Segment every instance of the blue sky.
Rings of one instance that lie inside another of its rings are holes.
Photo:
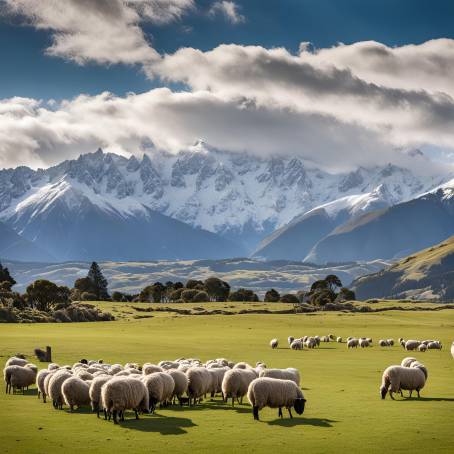
[[[317,47],[329,47],[339,42],[350,43],[365,40],[375,40],[391,46],[413,43],[417,44],[433,38],[453,37],[454,2],[443,0],[426,1],[422,0],[245,0],[237,2],[247,21],[233,25],[220,16],[210,17],[205,13],[213,2],[205,0],[197,2],[199,12],[184,14],[179,21],[160,26],[144,24],[143,28],[154,47],[161,53],[172,53],[179,48],[188,46],[203,50],[209,50],[223,43],[251,44],[272,47],[283,46],[293,52],[297,50],[300,42],[308,41]],[[110,66],[88,63],[83,66],[44,54],[44,49],[50,45],[51,39],[49,31],[19,25],[23,22],[20,18],[2,17],[0,21],[0,60],[2,64],[0,75],[0,98],[19,96],[47,99],[69,98],[82,93],[94,94],[107,90],[121,95],[129,91],[142,92],[163,83],[147,80],[140,66],[115,64]]]

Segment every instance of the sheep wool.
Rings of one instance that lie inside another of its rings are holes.
[[[402,390],[406,390],[410,391],[410,398],[413,390],[416,390],[419,398],[420,396],[420,391],[424,386],[426,381],[426,377],[423,370],[417,366],[416,368],[410,367],[403,367],[398,365],[394,365],[389,367],[383,372],[382,379],[382,383],[380,389],[380,394],[382,399],[384,400],[389,389],[390,398],[394,399],[393,394],[401,391]]]
[[[378,343],[380,347],[385,347],[389,346],[389,344],[387,340],[380,339]]]
[[[225,373],[231,369],[227,367],[221,367],[223,368],[208,369],[209,372],[211,376],[211,380],[210,389],[209,391],[212,398],[213,397],[218,393],[222,393],[222,383]],[[263,370],[259,367],[255,368],[258,369]]]
[[[290,348],[293,350],[303,350],[303,343],[300,339],[296,339],[291,343]]]
[[[275,338],[270,341],[270,346],[272,349],[276,349],[278,346],[278,339]]]
[[[47,376],[51,375],[53,372],[53,370],[45,369],[41,369],[38,373],[36,377],[36,385],[38,389],[38,397],[39,399],[42,393],[44,404],[46,401],[46,395],[47,395],[44,387],[44,383]]]
[[[120,416],[121,420],[124,420],[124,412],[128,409],[133,409],[138,420],[138,411],[149,412],[149,393],[144,383],[140,380],[127,377],[114,377],[104,384],[101,389],[101,398],[102,406],[108,415],[113,415],[114,424],[118,423],[117,417]]]
[[[301,381],[300,374],[298,370],[294,368],[288,368],[286,369],[266,369],[260,372],[259,377],[263,377],[293,381],[298,387]]]
[[[141,379],[145,385],[148,391],[149,397],[149,403],[151,413],[155,410],[157,404],[159,403],[162,405],[166,404],[166,402],[171,400],[174,391],[175,383],[172,377],[168,374],[164,372],[156,372],[149,375],[143,376]]]
[[[189,381],[186,374],[180,370],[176,369],[171,369],[166,372],[174,379],[174,389],[172,397],[174,401],[176,397],[180,401],[181,397],[188,391],[188,385]]]
[[[35,383],[37,374],[37,369],[32,367],[27,367],[28,363],[24,366],[16,365],[12,365],[5,367],[3,371],[4,375],[4,379],[6,384],[6,393],[11,393],[11,391],[14,393],[16,389],[22,390],[24,393],[24,389],[30,386]]]
[[[422,343],[422,344],[418,346],[418,351],[423,352],[427,351],[427,347],[426,345]]]
[[[337,337],[336,342],[338,343],[342,343],[342,337]]]
[[[407,340],[405,343],[404,348],[408,351],[417,350],[421,342],[417,340]]]
[[[142,371],[143,375],[148,375],[157,372],[163,372],[164,369],[161,367],[154,364],[149,363],[145,363],[142,368]]]
[[[65,380],[73,376],[68,370],[64,369],[60,369],[53,374],[52,375],[49,381],[48,390],[48,396],[52,399],[53,405],[55,409],[62,409],[63,401],[62,386]]]
[[[293,343],[294,338],[293,336],[289,336],[288,339],[288,344],[291,345],[292,341]]]
[[[359,344],[359,343],[358,339],[353,338],[347,341],[347,347],[348,349],[353,348],[357,348]]]
[[[99,413],[101,409],[101,392],[102,386],[110,380],[113,377],[109,375],[103,375],[94,378],[91,383],[89,389],[89,395],[91,407],[93,412],[96,411],[97,413],[97,417],[99,417]]]
[[[73,411],[75,406],[80,407],[90,404],[89,389],[89,385],[83,380],[77,376],[72,376],[64,381],[62,385],[61,390],[65,404],[69,406],[71,411]]]
[[[291,407],[294,407],[296,412],[301,415],[304,411],[306,401],[300,388],[292,380],[285,380],[262,377],[254,380],[249,384],[247,395],[249,401],[253,408],[254,419],[259,421],[259,411],[265,407],[275,408],[279,408],[278,416],[282,417],[282,407],[286,407],[292,419]]]
[[[226,372],[223,379],[222,384],[222,391],[224,399],[227,403],[229,397],[233,398],[232,399],[232,405],[233,407],[236,398],[238,402],[242,402],[243,397],[247,394],[248,386],[257,376],[256,372],[251,369],[233,369]]]
[[[200,367],[193,367],[188,369],[186,373],[188,378],[188,394],[190,401],[190,406],[193,402],[194,406],[200,398],[209,392],[212,380],[210,372],[206,368]],[[238,368],[236,368],[231,370],[242,370]]]
[[[402,360],[401,365],[403,367],[410,367],[413,362],[417,362],[417,359],[413,357],[407,357]]]
[[[15,365],[24,367],[28,362],[26,359],[16,357],[12,357],[8,359],[5,364],[5,368],[11,366]]]

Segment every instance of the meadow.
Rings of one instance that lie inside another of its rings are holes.
[[[263,361],[270,367],[296,367],[301,371],[303,391],[307,400],[305,413],[290,420],[286,411],[282,420],[277,417],[277,410],[263,409],[260,423],[253,420],[251,409],[247,402],[232,408],[217,397],[212,401],[208,398],[197,408],[175,406],[157,410],[157,415],[143,415],[138,422],[129,412],[124,423],[115,426],[84,409],[71,413],[67,410],[59,411],[37,399],[35,388],[22,395],[0,395],[0,446],[3,453],[82,452],[120,451],[139,452],[179,452],[190,450],[197,452],[237,452],[308,451],[312,453],[343,452],[400,452],[417,449],[428,452],[454,452],[454,361],[449,351],[454,335],[454,311],[420,312],[393,311],[374,313],[258,314],[236,315],[183,316],[173,313],[153,313],[147,318],[137,318],[129,305],[116,305],[116,322],[56,324],[4,324],[0,326],[0,366],[15,352],[30,354],[35,347],[53,346],[53,360],[61,364],[71,364],[82,358],[102,359],[106,362],[153,362],[180,357],[197,357],[204,361],[211,358],[224,357],[237,361]],[[407,354],[399,345],[389,348],[377,347],[378,338],[440,338],[445,349],[414,354],[429,369],[429,379],[419,399],[380,400],[379,389],[382,372],[389,365],[399,363]],[[345,343],[324,343],[316,350],[292,351],[287,347],[287,337],[331,333],[340,336],[373,337],[374,347],[367,349],[347,350]],[[273,336],[280,340],[279,348],[273,351],[268,344]],[[104,303],[102,307],[110,310],[113,303]]]

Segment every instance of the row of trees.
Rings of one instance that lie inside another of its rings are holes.
[[[97,263],[93,261],[86,277],[77,279],[72,289],[65,286],[60,286],[48,280],[38,280],[29,285],[24,294],[13,292],[12,287],[17,283],[7,269],[0,264],[0,299],[17,308],[33,308],[42,311],[56,310],[66,307],[74,301],[88,301],[103,300],[152,302],[156,303],[175,302],[221,302],[228,301],[251,302],[259,301],[258,295],[250,289],[240,288],[232,291],[229,283],[216,277],[210,277],[203,281],[191,279],[185,283],[169,281],[165,283],[157,282],[147,286],[138,294],[132,295],[116,291],[110,296],[108,290],[108,283]],[[265,302],[305,303],[317,306],[323,306],[329,303],[338,302],[355,299],[355,293],[342,286],[341,280],[335,275],[328,275],[325,279],[319,280],[313,283],[309,291],[301,291],[294,294],[289,293],[281,295],[277,290],[273,289],[267,291],[264,298]]]

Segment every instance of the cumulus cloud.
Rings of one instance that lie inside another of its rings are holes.
[[[50,30],[52,34],[52,45],[45,51],[50,55],[71,60],[79,64],[83,64],[90,61],[105,64],[121,63],[126,64],[144,64],[160,57],[148,41],[141,27],[141,22],[164,23],[180,18],[184,12],[193,7],[193,0],[5,0],[7,13],[24,17],[28,24],[40,29]]]
[[[237,24],[245,22],[245,18],[239,11],[239,6],[233,1],[221,0],[223,1],[215,1],[209,11],[209,15],[215,16],[219,14],[223,15],[226,19],[233,24]]]
[[[406,89],[377,83],[360,78],[351,67],[339,67],[325,61],[312,62],[313,56],[304,47],[300,55],[293,55],[283,48],[269,49],[257,46],[222,45],[210,51],[206,52],[190,48],[181,49],[174,54],[166,56],[152,67],[154,73],[169,81],[186,83],[193,91],[207,90],[224,99],[232,100],[246,96],[262,107],[291,110],[302,113],[315,113],[334,116],[340,121],[363,126],[385,136],[387,141],[399,147],[418,146],[425,143],[452,147],[454,143],[454,101],[450,94],[438,89],[435,81],[430,91],[423,88]]]
[[[0,167],[17,165],[26,163],[35,167],[50,165],[102,146],[105,150],[125,154],[142,154],[142,144],[151,142],[156,149],[174,152],[186,149],[198,139],[202,138],[215,147],[240,153],[245,151],[261,156],[296,155],[326,169],[334,171],[350,170],[359,165],[370,166],[390,161],[401,165],[426,168],[428,163],[421,157],[416,158],[397,152],[376,132],[355,124],[343,122],[333,116],[260,106],[246,99],[228,100],[206,91],[174,93],[165,87],[140,94],[130,94],[124,97],[119,97],[106,93],[95,96],[80,96],[49,108],[35,100],[17,98],[3,101],[0,108]]]

